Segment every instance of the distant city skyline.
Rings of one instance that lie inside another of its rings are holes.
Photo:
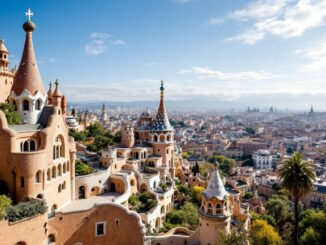
[[[224,101],[228,103],[243,103],[243,107],[250,106],[273,106],[295,109],[309,109],[312,103],[317,110],[324,110],[326,99],[326,32],[325,28],[326,12],[326,1],[300,0],[217,1],[213,0],[163,0],[79,1],[3,0],[2,5],[5,10],[0,17],[1,22],[6,24],[1,28],[0,35],[10,52],[11,65],[19,65],[24,39],[24,32],[21,27],[26,18],[25,13],[29,7],[34,13],[32,19],[36,24],[36,30],[33,35],[35,48],[40,70],[45,84],[58,78],[69,101],[139,101],[158,100],[159,82],[162,78],[165,82],[167,100],[185,100]]]

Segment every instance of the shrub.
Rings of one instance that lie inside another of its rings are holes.
[[[11,199],[4,195],[0,195],[0,220],[4,218],[6,210],[11,204],[12,200],[11,202]]]
[[[29,217],[31,217],[37,214],[42,214],[46,212],[47,212],[47,206],[44,200],[34,199],[31,200],[26,202],[21,202],[14,206],[11,206],[7,208],[7,217],[10,222],[12,222],[20,220]]]
[[[128,199],[130,205],[132,206],[136,206],[138,203],[138,196],[137,195],[133,195],[129,197],[129,201]]]
[[[82,161],[78,160],[77,159],[75,166],[75,174],[76,176],[87,175],[93,172],[93,168],[91,167],[86,163]]]

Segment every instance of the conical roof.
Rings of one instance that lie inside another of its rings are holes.
[[[168,117],[167,113],[165,109],[164,100],[164,90],[163,81],[161,81],[161,88],[160,86],[161,93],[160,102],[158,110],[155,118],[152,125],[152,130],[167,131],[173,130],[173,128],[170,123]]]
[[[215,161],[215,167],[209,182],[207,187],[203,193],[204,196],[206,200],[209,200],[215,197],[216,198],[219,200],[224,200],[224,199],[227,194],[226,189],[225,191],[224,183],[223,183],[219,173],[218,167],[218,163],[219,162]]]
[[[37,65],[33,44],[32,37],[32,33],[35,29],[35,25],[32,21],[28,20],[23,26],[26,33],[26,38],[23,52],[20,64],[14,80],[12,89],[18,96],[23,93],[25,89],[32,95],[36,94],[38,90],[42,95],[42,96],[46,96],[46,92],[44,88],[42,79]]]
[[[0,52],[8,53],[8,51],[4,44],[4,40],[0,39]]]

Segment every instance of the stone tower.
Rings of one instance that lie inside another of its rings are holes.
[[[175,169],[173,161],[174,141],[174,130],[169,121],[167,113],[165,108],[164,101],[164,86],[163,81],[161,81],[160,94],[160,101],[158,110],[155,118],[153,121],[151,129],[151,139],[150,143],[154,148],[154,154],[157,155],[162,156],[162,164],[168,167],[170,173],[173,178],[175,175]]]
[[[221,232],[228,233],[230,232],[230,226],[232,213],[231,202],[230,197],[226,191],[223,183],[220,177],[218,168],[218,164],[219,163],[215,162],[215,167],[208,185],[206,189],[203,193],[203,196],[201,206],[199,210],[200,218],[200,238],[201,244],[207,245],[211,245],[216,244],[220,237]]]
[[[13,82],[14,75],[14,71],[13,70],[9,70],[9,53],[7,49],[4,44],[4,40],[0,40],[0,103],[7,101],[8,97],[9,97]]]
[[[121,134],[121,145],[124,147],[128,148],[133,147],[135,143],[134,132],[134,128],[126,123],[123,126]]]
[[[9,97],[9,101],[16,105],[17,109],[21,116],[23,122],[29,124],[35,124],[38,120],[45,104],[47,100],[47,94],[44,88],[41,76],[38,68],[33,45],[32,34],[35,29],[35,25],[29,18],[28,21],[23,24],[23,28],[26,33],[25,45],[24,48],[20,64],[14,79],[11,93]]]

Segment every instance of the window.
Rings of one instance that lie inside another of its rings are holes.
[[[29,101],[28,100],[24,100],[23,103],[23,110],[25,111],[29,111]]]
[[[55,242],[55,238],[54,234],[50,234],[48,237],[48,244],[51,244]]]
[[[59,184],[58,187],[58,192],[60,193],[62,189],[61,184]]]
[[[120,225],[120,220],[118,219],[115,220],[115,224],[116,226]]]
[[[52,168],[52,178],[56,178],[56,168],[54,165]]]
[[[41,110],[41,101],[42,100],[38,99],[35,104],[35,110]]]
[[[66,182],[64,181],[62,185],[62,190],[66,189]]]
[[[106,223],[107,222],[97,222],[95,228],[96,228],[95,232],[95,236],[103,236],[105,235]]]
[[[20,178],[20,187],[23,188],[24,188],[25,184],[24,186],[24,178],[22,175]]]
[[[50,167],[47,171],[47,180],[50,181],[51,179],[51,171]]]
[[[30,141],[30,151],[35,151],[36,150],[36,146],[34,141],[32,141],[34,140]]]
[[[37,183],[41,183],[41,179],[42,173],[40,169],[38,172],[37,170],[37,173],[35,175],[35,182]]]

